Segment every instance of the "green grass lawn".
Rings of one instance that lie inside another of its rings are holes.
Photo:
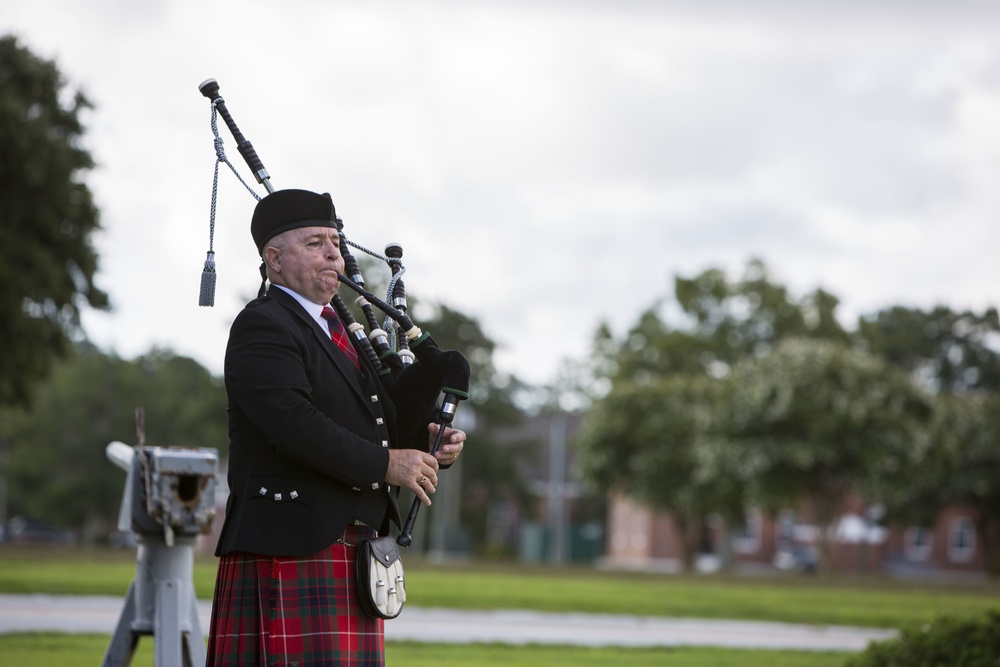
[[[843,667],[847,657],[844,653],[764,650],[754,651],[702,648],[591,648],[556,646],[515,646],[495,644],[451,645],[412,643],[388,643],[386,649],[386,666],[405,665],[409,667],[466,667],[473,665],[484,667],[500,666],[519,667],[688,667]],[[93,635],[68,635],[49,633],[0,635],[0,665],[58,665],[62,667],[91,667],[100,663],[110,638]],[[136,667],[154,665],[153,641],[142,639],[132,663]]]
[[[678,617],[751,619],[802,623],[901,628],[926,623],[938,615],[975,613],[998,605],[1000,583],[950,584],[894,581],[884,578],[793,576],[744,577],[729,575],[686,575],[611,573],[579,568],[528,568],[505,565],[429,565],[412,558],[406,561],[409,604],[431,607],[497,609],[529,609],[559,612],[583,612]],[[135,573],[134,552],[105,550],[29,550],[0,548],[0,592],[67,594],[124,595]],[[212,557],[198,557],[194,568],[194,584],[199,599],[211,599],[217,560]]]
[[[894,581],[884,578],[793,576],[674,575],[602,572],[583,568],[531,568],[497,564],[430,565],[412,557],[407,562],[409,604],[431,607],[495,609],[529,609],[557,612],[628,614],[671,617],[744,619],[893,628],[919,626],[944,613],[964,615],[999,606],[1000,582],[954,584]],[[496,665],[561,667],[599,665],[718,667],[842,667],[849,654],[838,652],[785,651],[702,648],[593,648],[556,646],[462,645],[391,643],[387,647],[387,665],[448,667],[473,664],[485,667]],[[94,550],[49,550],[2,548],[0,552],[0,593],[85,594],[123,596],[136,572],[134,551]],[[72,666],[99,664],[110,636],[24,633],[0,636],[0,665],[45,664]],[[198,598],[211,599],[217,560],[208,556],[195,559],[194,582]],[[141,640],[134,665],[153,665],[153,643],[149,638]]]

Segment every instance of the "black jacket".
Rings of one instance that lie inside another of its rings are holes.
[[[273,287],[267,295],[252,302],[234,319],[225,359],[230,441],[228,478],[230,495],[216,556],[235,551],[281,556],[311,555],[334,542],[355,519],[386,532],[390,520],[400,525],[396,495],[384,482],[388,464],[388,448],[395,445],[395,410],[364,354],[359,353],[363,373],[358,373],[325,332],[291,296]]]

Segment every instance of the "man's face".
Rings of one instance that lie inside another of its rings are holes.
[[[329,303],[339,287],[339,275],[344,269],[344,261],[339,250],[339,235],[336,229],[324,227],[306,227],[285,232],[275,237],[265,249],[265,258],[269,271],[269,277],[273,283],[290,288],[315,303],[325,305]]]

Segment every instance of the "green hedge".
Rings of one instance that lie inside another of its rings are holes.
[[[1000,609],[994,609],[978,615],[965,617],[941,616],[933,622],[918,629],[906,630],[897,638],[871,644],[865,651],[849,661],[846,667],[1000,667]]]

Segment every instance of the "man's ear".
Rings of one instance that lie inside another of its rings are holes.
[[[272,271],[280,274],[281,266],[280,258],[281,258],[280,250],[273,246],[267,246],[265,249],[263,259],[267,267]]]

